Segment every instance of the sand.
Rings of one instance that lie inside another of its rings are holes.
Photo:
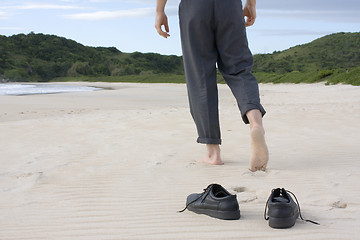
[[[235,101],[226,85],[219,85],[221,123],[223,139],[222,153],[225,166],[209,166],[194,162],[203,154],[204,146],[196,143],[195,128],[189,113],[185,84],[71,83],[112,88],[115,90],[39,95],[15,96],[0,96],[0,239],[77,239],[91,240],[96,239],[359,239],[360,229],[360,87],[340,85],[326,86],[322,83],[309,85],[273,84],[260,85],[262,101],[267,111],[264,121],[270,154],[270,160],[267,172],[249,172],[250,143],[248,126],[242,123]],[[176,213],[184,207],[186,196],[194,192],[201,192],[209,183],[219,183],[237,196],[241,211],[241,219],[236,221],[224,221],[188,212]],[[320,226],[298,220],[294,228],[283,230],[271,229],[263,218],[265,203],[272,188],[283,187],[295,193],[300,202],[303,217],[320,222]]]

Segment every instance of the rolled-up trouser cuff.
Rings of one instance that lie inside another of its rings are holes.
[[[241,107],[242,118],[245,124],[249,124],[249,121],[246,115],[247,112],[251,110],[256,109],[260,110],[260,111],[263,117],[266,113],[266,112],[262,105],[259,103],[249,103],[244,106]]]
[[[206,138],[202,138],[198,137],[197,141],[198,143],[207,144],[219,144],[220,146],[221,142],[221,139],[216,139]]]

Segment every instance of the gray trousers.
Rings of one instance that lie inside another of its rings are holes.
[[[191,114],[197,127],[198,137],[197,142],[207,144],[221,144],[221,137],[219,120],[218,105],[217,73],[216,64],[236,99],[244,122],[249,123],[246,114],[249,110],[255,109],[259,109],[264,116],[265,111],[260,102],[258,84],[256,79],[251,72],[253,62],[253,58],[248,46],[241,0],[181,0],[179,8],[180,29],[185,73]]]

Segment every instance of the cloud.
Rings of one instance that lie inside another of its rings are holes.
[[[70,19],[81,20],[107,20],[111,19],[130,18],[150,17],[154,17],[155,13],[155,8],[137,8],[135,9],[124,10],[112,11],[100,11],[85,13],[80,13],[64,15],[64,18]],[[178,14],[177,13],[177,7],[168,7],[166,11],[168,15],[169,16]]]
[[[294,1],[284,0],[274,0],[270,1],[258,1],[257,6],[259,9],[266,10],[279,10],[290,11],[299,10],[307,12],[308,11],[352,11],[355,9],[360,9],[360,1],[358,0],[315,0],[317,1],[311,0]]]
[[[300,1],[278,0],[273,0],[271,1],[258,1],[257,7],[258,9],[259,17],[263,16],[270,17],[275,17],[283,19],[296,19],[318,21],[343,22],[360,22],[360,0],[341,0],[343,1],[335,0],[304,0]]]
[[[120,18],[125,18],[144,17],[148,17],[153,15],[154,8],[140,8],[138,9],[125,10],[113,11],[99,11],[87,13],[80,13],[74,14],[64,15],[64,17],[69,19],[84,20],[104,20]]]
[[[5,30],[18,31],[22,31],[26,28],[18,27],[0,27],[0,30]]]
[[[94,3],[105,2],[109,2],[109,0],[90,0],[90,2],[96,2]]]
[[[6,20],[11,19],[15,16],[21,16],[24,11],[28,11],[30,12],[35,10],[44,12],[45,11],[71,11],[83,9],[89,9],[89,7],[82,6],[78,6],[73,4],[62,4],[40,3],[22,3],[24,4],[12,5],[0,5],[0,20]]]
[[[18,7],[21,9],[56,9],[60,10],[75,9],[82,9],[85,7],[81,7],[72,5],[68,5],[50,4],[25,4],[25,5]]]
[[[304,21],[308,20],[315,21],[320,21],[341,22],[360,22],[360,10],[353,11],[353,10],[314,10],[286,10],[288,11],[280,10],[267,10],[259,9],[258,12],[258,17],[269,17],[283,19],[300,19]]]
[[[51,4],[38,3],[25,3],[27,4],[20,5],[4,6],[0,6],[0,9],[15,10],[24,10],[39,9],[52,10],[50,9],[59,10],[80,9],[84,9],[86,7],[83,7],[72,5]]]
[[[156,1],[154,0],[108,0],[111,1],[119,2],[132,3],[145,4],[149,5],[147,4],[155,5]],[[167,2],[166,6],[178,5],[180,2],[180,0],[167,0]]]
[[[8,16],[6,12],[0,12],[0,20],[3,20],[8,19]]]
[[[261,1],[258,5],[258,17],[277,18],[285,20],[289,19],[318,21],[337,22],[360,22],[360,0],[344,0],[340,3],[336,0],[319,0],[315,1],[311,0],[296,1],[282,0],[275,0],[271,1]],[[68,19],[83,20],[104,20],[126,18],[153,17],[155,12],[154,7],[147,7],[145,8],[138,8],[123,10],[103,10],[99,11],[78,13],[66,15],[62,16]],[[177,15],[178,9],[177,3],[178,5],[179,0],[168,0],[168,3],[166,7],[166,12],[168,16],[172,16]],[[128,2],[148,5],[150,3],[154,6],[154,0],[118,0],[118,2]],[[102,2],[114,2],[114,0],[86,0],[85,2],[99,3]]]

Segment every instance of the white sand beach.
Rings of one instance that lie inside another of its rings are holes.
[[[46,239],[73,240],[114,239],[315,239],[359,239],[360,227],[360,87],[342,85],[326,86],[322,83],[314,84],[260,84],[262,102],[267,112],[264,121],[270,157],[267,171],[253,173],[248,170],[250,153],[249,127],[242,122],[234,98],[226,85],[219,85],[221,123],[223,144],[221,148],[225,166],[208,166],[194,161],[204,153],[204,146],[196,143],[195,126],[190,116],[185,85],[181,84],[82,83],[66,83],[111,88],[115,90],[18,96],[0,96],[0,240],[23,239],[39,240]],[[176,213],[184,207],[187,194],[201,191],[211,183],[219,183],[238,196],[242,219],[234,221],[219,220],[187,211]],[[300,203],[303,217],[320,222],[320,226],[298,220],[292,229],[278,230],[270,228],[263,217],[265,204],[272,188],[283,187],[295,193]]]

